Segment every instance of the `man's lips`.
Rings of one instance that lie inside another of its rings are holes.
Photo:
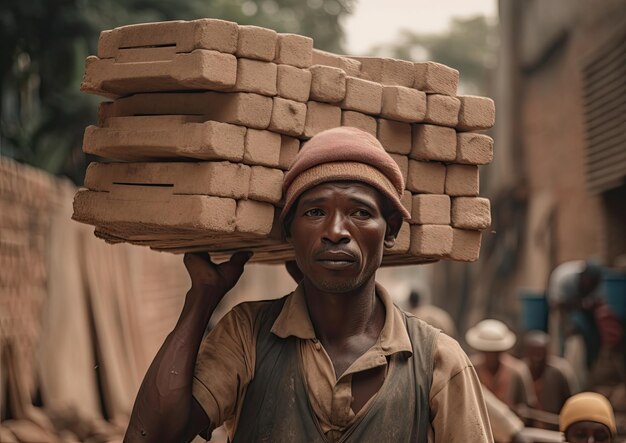
[[[324,267],[328,268],[335,269],[343,268],[351,266],[357,262],[357,258],[354,254],[343,251],[325,251],[316,255],[314,260]]]

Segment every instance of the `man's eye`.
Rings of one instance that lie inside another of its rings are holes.
[[[318,208],[312,208],[314,209],[310,209],[305,212],[304,215],[308,217],[316,217],[323,216],[324,214],[322,210]]]
[[[371,217],[371,213],[370,212],[366,210],[361,209],[354,212],[353,215],[360,218],[367,218]]]

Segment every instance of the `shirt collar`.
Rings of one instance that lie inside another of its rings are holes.
[[[304,340],[317,338],[309,315],[303,288],[300,284],[287,298],[280,313],[272,326],[271,332],[282,338],[293,336]],[[385,310],[385,321],[377,343],[384,355],[390,355],[400,352],[407,352],[412,354],[412,345],[406,328],[403,314],[394,304],[388,293],[380,284],[376,283],[376,295],[383,303]]]

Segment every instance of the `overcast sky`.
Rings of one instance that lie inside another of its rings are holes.
[[[485,15],[495,19],[497,15],[497,0],[357,0],[354,13],[345,21],[346,41],[346,49],[348,54],[357,55],[365,54],[371,47],[381,43],[385,43],[393,40],[400,29],[407,29],[414,32],[425,33],[444,31],[447,27],[452,17],[469,17],[477,15]]]

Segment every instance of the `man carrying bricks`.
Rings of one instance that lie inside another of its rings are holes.
[[[217,265],[205,254],[187,254],[184,261],[192,281],[179,321],[153,361],[138,394],[125,442],[189,442],[196,434],[209,435],[213,429],[225,423],[231,442],[265,441],[280,442],[320,441],[389,442],[487,442],[493,440],[478,378],[468,358],[455,340],[399,309],[374,278],[386,248],[392,248],[403,219],[410,217],[400,200],[405,185],[398,166],[373,136],[355,128],[343,127],[320,132],[304,146],[284,179],[284,206],[280,218],[285,236],[294,248],[297,264],[290,271],[300,283],[294,292],[278,300],[242,304],[233,309],[204,339],[203,335],[215,307],[238,280],[251,253],[237,253],[227,262]]]

